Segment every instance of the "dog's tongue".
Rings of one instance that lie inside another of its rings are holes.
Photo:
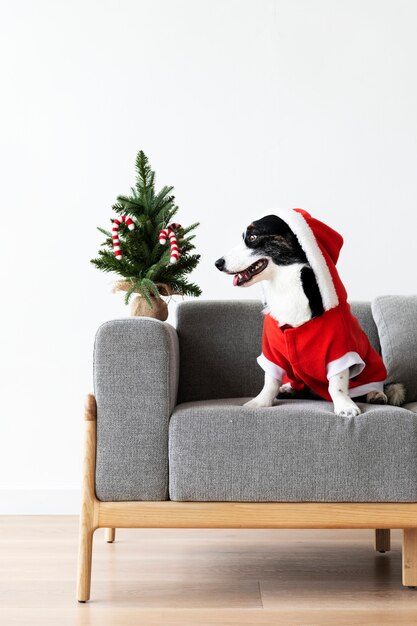
[[[233,285],[235,286],[239,284],[239,280],[240,282],[243,278],[243,282],[247,282],[250,278],[251,277],[250,273],[246,270],[243,271],[234,275],[233,281]]]

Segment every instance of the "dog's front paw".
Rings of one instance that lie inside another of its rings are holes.
[[[361,413],[361,409],[352,401],[349,401],[334,407],[334,411],[337,416],[348,417],[353,417],[357,416]]]
[[[251,400],[245,403],[243,406],[251,408],[271,407],[273,403],[265,399],[258,397],[256,397]]]

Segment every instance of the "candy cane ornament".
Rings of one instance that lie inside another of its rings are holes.
[[[118,235],[119,226],[123,223],[127,226],[129,230],[133,230],[135,227],[134,223],[130,217],[124,215],[117,219],[117,218],[113,220],[112,234],[113,244],[113,250],[116,257],[119,261],[122,257],[122,253],[120,247]]]
[[[167,239],[169,239],[170,245],[170,263],[175,264],[179,259],[181,255],[181,248],[179,248],[177,239],[176,235],[174,231],[180,229],[181,225],[177,223],[171,223],[168,227],[161,230],[159,236],[159,243],[163,245],[166,243]]]

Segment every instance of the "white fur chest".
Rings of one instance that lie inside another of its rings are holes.
[[[273,266],[273,274],[270,280],[265,281],[267,305],[267,310],[274,318],[278,320],[280,325],[288,324],[294,327],[300,326],[311,319],[311,311],[308,300],[303,290],[301,278],[301,270],[305,265],[300,263],[287,266]]]

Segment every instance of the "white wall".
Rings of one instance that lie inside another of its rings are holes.
[[[0,502],[3,512],[72,512],[77,511],[84,393],[92,389],[92,350],[95,328],[106,319],[127,315],[121,296],[110,294],[111,280],[88,263],[102,241],[95,225],[107,225],[115,195],[128,191],[133,181],[135,153],[141,148],[149,155],[160,184],[175,184],[181,224],[201,220],[197,243],[203,259],[195,275],[207,298],[259,297],[258,289],[240,291],[214,269],[212,261],[237,242],[245,224],[277,207],[305,207],[343,233],[346,242],[339,267],[352,299],[369,299],[383,293],[415,293],[417,176],[417,3],[413,0],[81,0],[17,1],[0,4],[0,47],[1,81],[0,112],[3,237],[2,241]]]

